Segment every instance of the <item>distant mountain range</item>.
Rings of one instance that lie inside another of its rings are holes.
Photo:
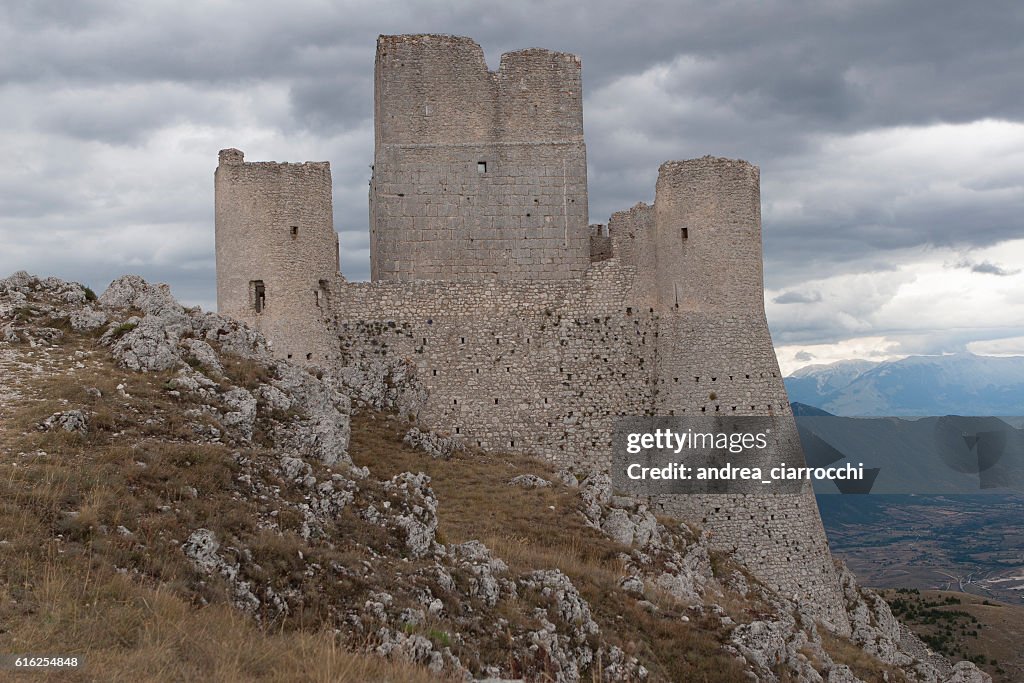
[[[791,401],[843,416],[979,415],[1014,416],[1024,415],[1024,356],[994,357],[962,353],[939,356],[913,356],[896,361],[876,362],[855,360],[803,367],[784,380]]]

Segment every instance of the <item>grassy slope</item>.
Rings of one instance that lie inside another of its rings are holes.
[[[84,669],[36,675],[32,678],[75,681],[255,680],[278,681],[434,681],[438,678],[421,668],[346,651],[338,645],[331,629],[321,624],[295,628],[283,623],[264,630],[228,605],[221,586],[195,586],[195,576],[176,544],[198,525],[245,528],[253,503],[235,499],[228,490],[233,466],[227,446],[188,444],[182,406],[165,396],[162,375],[140,375],[115,368],[102,350],[95,350],[92,339],[69,335],[64,344],[47,350],[13,347],[28,366],[5,365],[1,389],[16,386],[22,398],[0,408],[0,625],[0,653],[84,656]],[[89,436],[36,430],[37,421],[67,407],[86,406],[93,414]],[[103,398],[89,397],[86,387],[100,388]],[[130,538],[115,532],[118,524],[132,529]],[[73,356],[76,351],[92,354],[80,361]],[[127,398],[117,392],[119,383],[127,387]],[[192,499],[189,486],[204,493]],[[32,364],[46,369],[44,373],[32,372]]]

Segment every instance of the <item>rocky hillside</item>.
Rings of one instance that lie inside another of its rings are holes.
[[[769,591],[727,557],[710,552],[702,530],[653,515],[644,505],[612,495],[608,476],[599,473],[559,471],[522,457],[466,450],[445,435],[420,431],[413,420],[424,395],[409,364],[382,364],[314,371],[272,358],[262,336],[228,319],[178,305],[165,287],[130,276],[117,280],[99,298],[81,285],[19,273],[0,282],[0,473],[0,652],[80,655],[87,663],[61,680],[203,680],[858,681],[988,681],[967,661],[952,666],[900,627],[884,600],[859,586],[841,566],[852,639],[819,629],[803,607]]]

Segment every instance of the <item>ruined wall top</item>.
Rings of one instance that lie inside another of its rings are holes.
[[[420,34],[383,36],[378,37],[375,76],[375,118],[377,143],[422,144],[501,142],[583,141],[581,62],[576,55],[544,49],[532,48],[503,54],[497,71],[488,71],[482,47],[471,39],[457,36]]]

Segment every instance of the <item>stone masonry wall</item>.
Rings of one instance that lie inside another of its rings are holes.
[[[268,337],[279,355],[297,360],[322,361],[329,345],[322,321],[327,304],[327,282],[338,274],[338,242],[333,226],[331,173],[329,163],[299,163],[245,162],[241,150],[222,150],[215,176],[215,202],[217,297],[218,311],[260,330]],[[262,283],[263,299],[258,312],[256,283]]]
[[[649,377],[655,347],[653,314],[631,307],[627,302],[633,272],[610,260],[593,267],[580,282],[501,281],[452,283],[424,281],[405,283],[349,283],[333,296],[332,325],[338,337],[339,362],[343,364],[367,358],[404,358],[415,363],[418,377],[430,393],[419,419],[432,428],[447,431],[485,449],[534,453],[569,466],[608,464],[612,424],[619,415],[646,414],[650,409]]]
[[[658,375],[653,409],[658,415],[701,416],[775,415],[780,419],[772,442],[782,444],[780,458],[788,464],[803,465],[804,460],[796,428],[763,313],[683,312],[663,314],[658,327]],[[677,518],[697,521],[712,532],[712,547],[735,553],[738,559],[771,587],[791,597],[817,602],[818,615],[840,631],[844,628],[841,594],[835,578],[825,534],[810,485],[800,494],[720,495],[682,495],[657,497],[654,508]]]
[[[372,280],[570,279],[581,276],[589,263],[587,220],[586,154],[582,126],[582,92],[578,57],[536,48],[503,55],[497,72],[488,72],[481,47],[466,37],[418,35],[379,37],[375,77],[376,149],[370,195],[371,273]]]

